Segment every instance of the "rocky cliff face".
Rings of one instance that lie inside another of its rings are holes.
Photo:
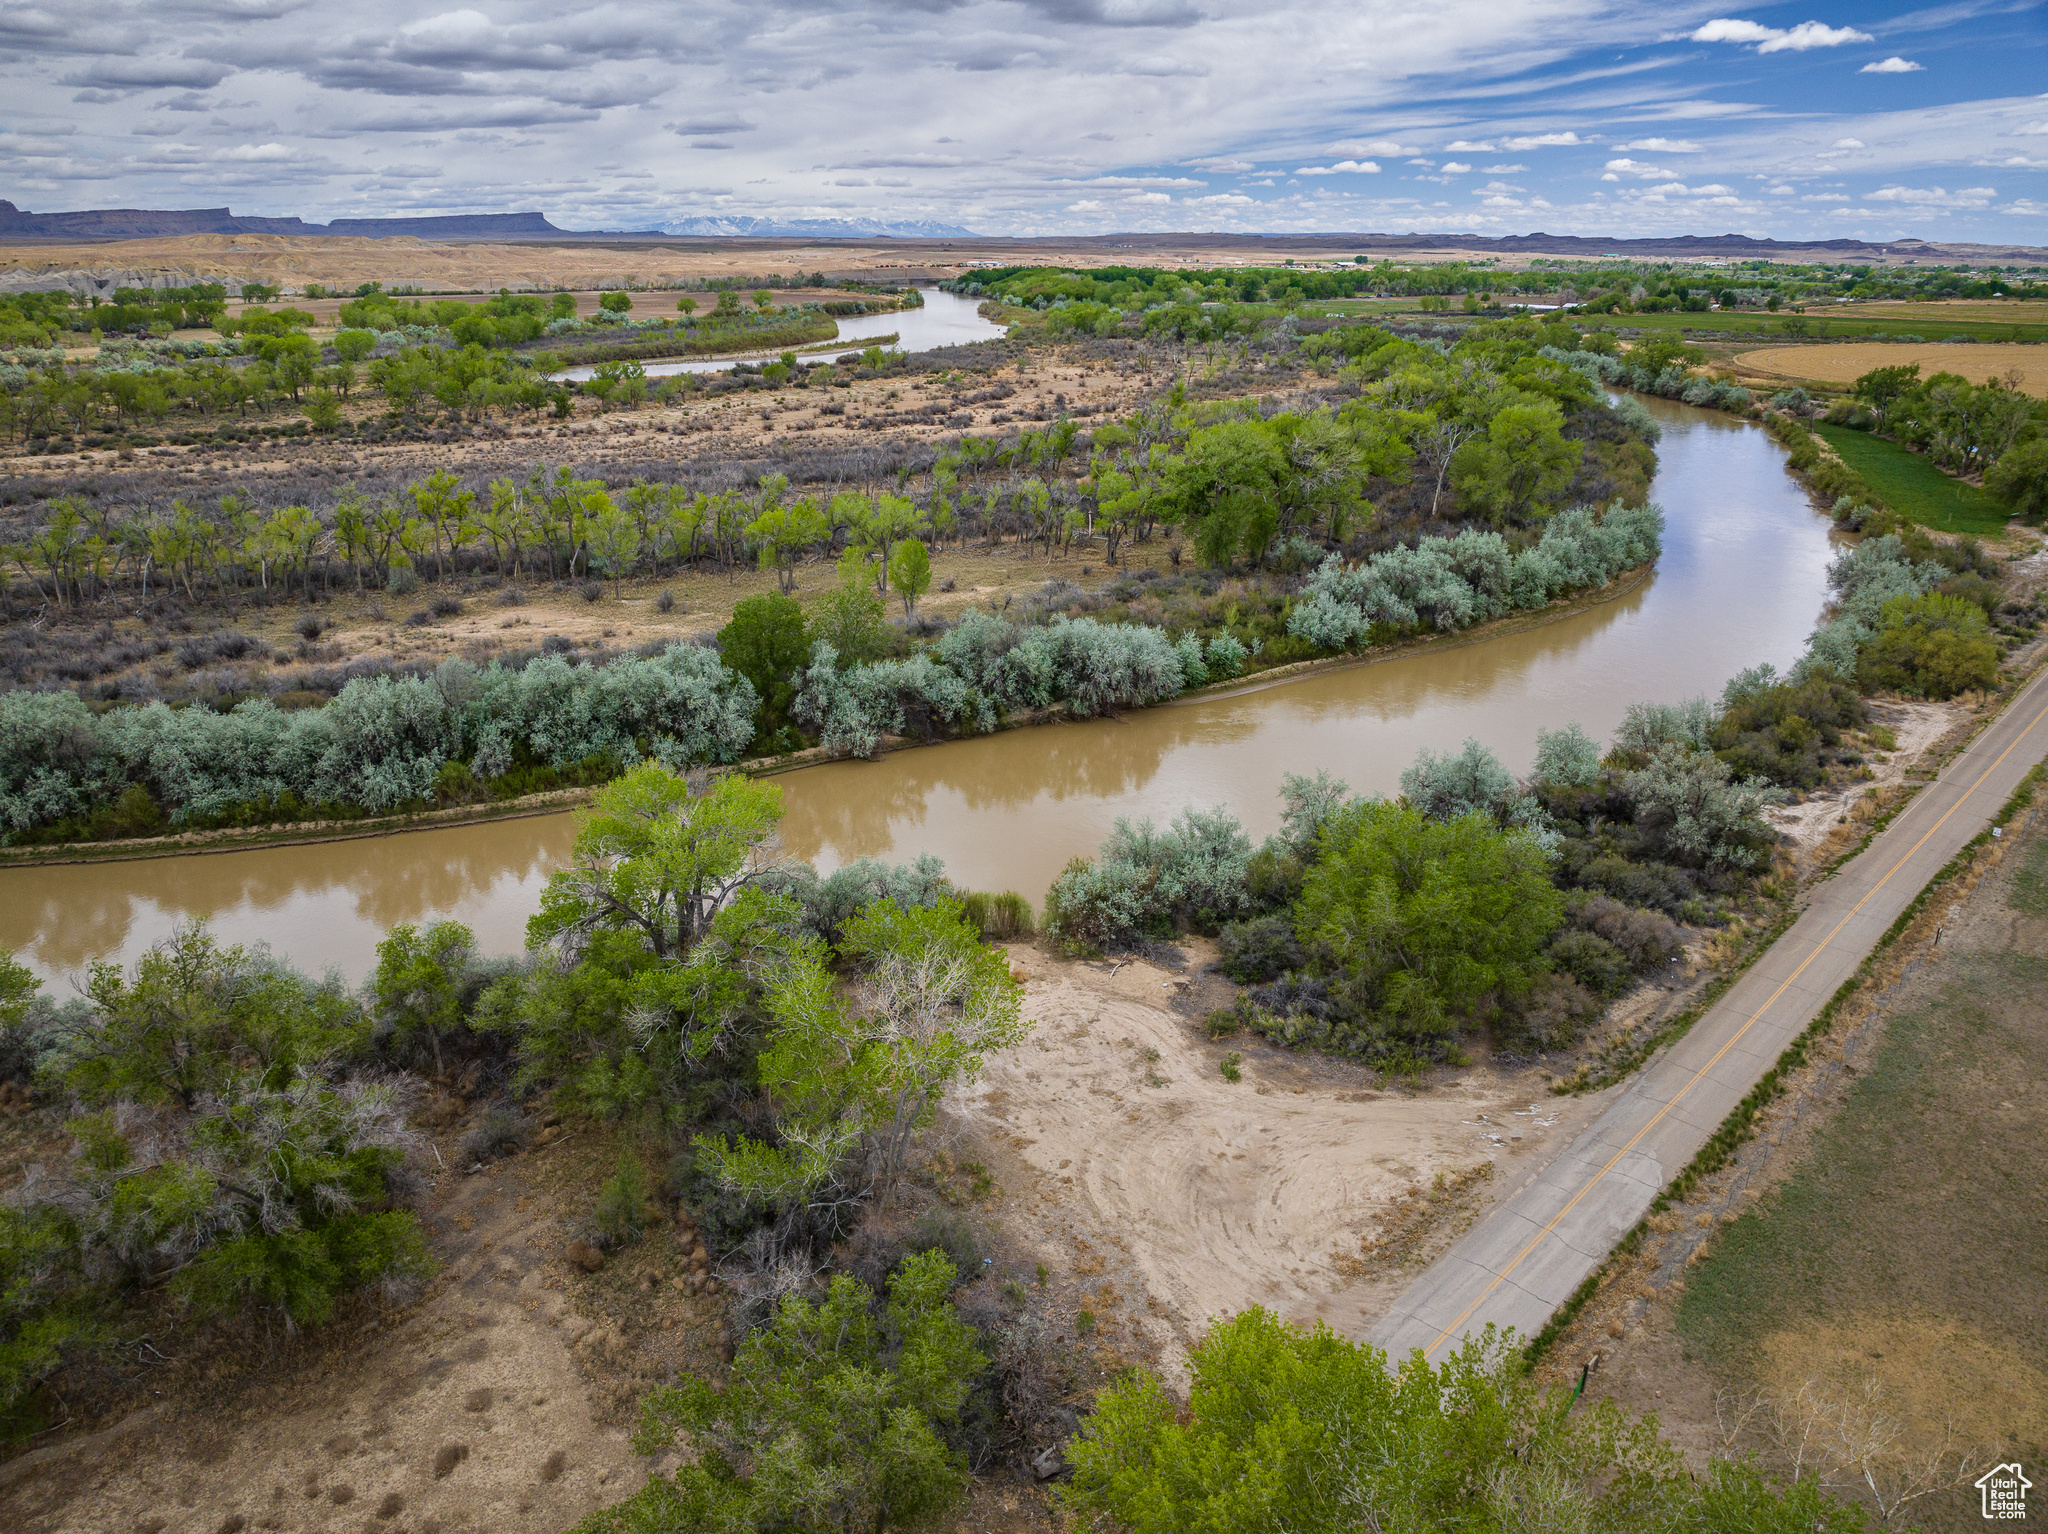
[[[539,212],[380,219],[342,219],[326,225],[308,223],[296,217],[235,216],[228,207],[182,210],[109,209],[39,214],[18,209],[12,202],[0,199],[0,241],[124,239],[213,234],[347,235],[360,237],[483,238],[562,233]]]
[[[165,289],[189,287],[209,282],[222,282],[232,290],[241,279],[232,273],[186,267],[126,268],[108,266],[95,268],[52,268],[0,272],[0,294],[61,291],[87,297],[110,298],[116,289]]]

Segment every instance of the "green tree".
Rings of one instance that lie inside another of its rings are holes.
[[[783,1203],[847,1179],[886,1195],[903,1174],[914,1138],[929,1126],[947,1088],[977,1079],[985,1051],[1018,1043],[1029,1029],[1021,1019],[1021,993],[1003,953],[984,944],[955,901],[907,908],[887,899],[874,901],[848,923],[843,950],[859,967],[854,996],[843,996],[815,954],[790,965],[768,986],[769,1027],[754,1069],[777,1106],[775,1141],[700,1135],[697,1150],[723,1184],[753,1199]]]
[[[925,544],[917,538],[907,538],[900,543],[888,563],[889,578],[903,604],[906,617],[913,611],[918,600],[929,590],[932,579],[931,563]]]
[[[437,1073],[443,1071],[442,1041],[461,1026],[465,984],[475,957],[475,935],[460,922],[445,919],[422,930],[406,923],[393,927],[377,947],[378,965],[371,984],[379,1022],[406,1046],[424,1039],[431,1051]]]
[[[1555,402],[1543,400],[1505,406],[1493,416],[1485,436],[1461,446],[1451,460],[1452,481],[1461,503],[1485,512],[1497,523],[1523,522],[1547,516],[1576,473],[1584,445],[1562,437],[1562,414]]]
[[[751,294],[758,311],[766,312],[771,306],[773,301],[773,294],[768,289],[758,289]]]
[[[752,684],[760,701],[756,717],[756,741],[771,750],[776,736],[789,725],[789,710],[796,697],[796,677],[808,658],[810,642],[801,605],[788,596],[771,594],[741,600],[735,607],[732,619],[717,635],[722,663]]]
[[[1354,1007],[1381,1020],[1400,1036],[1424,1042],[1449,1038],[1458,1016],[1474,1013],[1490,997],[1519,995],[1536,975],[1544,942],[1563,920],[1562,900],[1548,878],[1547,859],[1537,840],[1521,831],[1501,832],[1481,813],[1440,823],[1405,805],[1374,800],[1346,806],[1325,819],[1318,837],[1320,858],[1307,874],[1295,917],[1299,939],[1345,977]]]
[[[1226,565],[1241,552],[1256,556],[1269,545],[1279,525],[1279,486],[1288,464],[1274,433],[1261,421],[1231,421],[1197,429],[1189,435],[1183,454],[1169,472],[1172,518],[1189,526],[1198,552],[1209,565]]]
[[[1919,386],[1920,364],[1875,368],[1856,379],[1852,387],[1852,393],[1872,406],[1880,430],[1884,428],[1894,404],[1902,397]]]
[[[7,950],[0,950],[0,1081],[25,1076],[35,1065],[25,1028],[30,1006],[41,982]],[[5,1396],[4,1380],[0,1380],[0,1398]],[[0,1311],[4,1311],[5,1301],[0,1297]],[[4,1288],[4,1277],[0,1277],[0,1288]]]
[[[337,986],[313,983],[237,946],[221,947],[202,923],[194,923],[139,957],[131,979],[109,961],[94,964],[86,990],[99,1026],[76,1041],[61,1069],[66,1083],[81,1101],[93,1106],[123,1098],[191,1107],[204,1093],[220,1091],[250,1068],[272,1085],[288,1080],[299,1067],[357,1051],[368,1037],[368,1021],[357,1004]]]
[[[371,551],[371,522],[367,505],[359,489],[348,482],[334,503],[334,547],[348,559],[348,566],[356,579],[356,590],[362,590],[362,557]]]
[[[694,315],[698,305],[694,298],[684,297],[677,300],[676,307],[679,313],[688,316]]]
[[[865,553],[873,553],[877,592],[886,591],[892,550],[899,540],[913,537],[926,526],[926,519],[914,502],[906,497],[883,493],[870,501],[862,497],[849,497],[853,513],[850,524],[857,547]],[[841,498],[835,498],[835,511],[842,506]]]
[[[867,577],[867,560],[858,548],[850,548],[843,553],[838,565],[838,585],[811,604],[809,615],[810,639],[831,644],[842,668],[880,657],[888,648],[884,601]]]
[[[2048,513],[2048,435],[2007,450],[1984,476],[1984,487],[2011,509],[2013,515],[2036,521]]]
[[[336,333],[333,343],[337,353],[343,362],[354,365],[363,363],[375,349],[379,339],[376,331],[365,329],[343,329]]]
[[[1832,1502],[1806,1482],[1780,1491],[1746,1465],[1721,1464],[1695,1479],[1649,1418],[1631,1419],[1611,1401],[1574,1405],[1571,1389],[1533,1385],[1516,1351],[1489,1329],[1432,1367],[1418,1350],[1396,1369],[1381,1350],[1338,1337],[1324,1323],[1306,1331],[1258,1308],[1214,1323],[1189,1358],[1193,1381],[1185,1412],[1150,1373],[1134,1372],[1099,1398],[1087,1431],[1067,1447],[1075,1474],[1063,1498],[1074,1510],[1135,1534],[1345,1534],[1364,1529],[1500,1534],[1569,1529],[1588,1534],[1851,1534],[1869,1527],[1860,1509]]]
[[[530,526],[523,497],[517,484],[502,478],[492,482],[489,488],[489,505],[478,512],[476,522],[479,530],[488,541],[501,574],[505,571],[508,557],[512,576],[517,579],[519,574],[521,544]]]
[[[272,1309],[291,1327],[326,1320],[339,1296],[380,1280],[424,1277],[433,1270],[420,1230],[410,1212],[390,1210],[390,1175],[404,1159],[405,1127],[388,1088],[357,1083],[336,1085],[309,1073],[272,1085],[239,1073],[224,1081],[183,1126],[182,1143],[169,1150],[134,1121],[107,1110],[70,1121],[77,1144],[61,1201],[73,1213],[75,1237],[95,1266],[114,1268],[130,1286],[164,1282],[205,1316]]]
[[[782,594],[786,597],[794,590],[796,561],[824,541],[826,534],[825,513],[815,499],[805,497],[791,505],[769,504],[745,529],[746,537],[760,546],[759,558],[762,568],[776,569]]]
[[[575,842],[571,865],[552,874],[528,928],[528,945],[538,947],[558,941],[574,944],[601,930],[634,932],[657,959],[682,958],[708,933],[719,910],[768,871],[767,843],[783,818],[781,787],[737,774],[723,776],[702,795],[692,795],[685,780],[656,761],[646,760],[600,790]]]
[[[289,394],[294,402],[298,401],[303,391],[312,385],[317,375],[320,362],[320,349],[310,338],[302,334],[267,337],[258,347],[258,355],[272,369],[276,388]]]
[[[475,506],[474,492],[460,488],[460,480],[450,471],[442,469],[407,487],[419,521],[430,536],[430,546],[436,562],[437,579],[446,579],[446,562],[443,555],[444,544],[449,557],[475,533],[470,518]]]
[[[615,601],[621,596],[623,575],[638,558],[642,544],[642,534],[639,525],[627,509],[619,506],[608,497],[588,523],[588,538],[593,552],[614,580]]]
[[[600,294],[599,303],[600,309],[607,314],[624,315],[634,307],[630,295],[622,291],[611,291]]]
[[[654,1479],[630,1501],[587,1518],[576,1534],[613,1534],[658,1529],[854,1534],[923,1524],[955,1504],[969,1480],[963,1457],[945,1441],[987,1361],[948,1298],[957,1273],[942,1252],[931,1251],[906,1259],[890,1282],[887,1308],[877,1317],[871,1291],[846,1274],[835,1275],[822,1301],[787,1295],[770,1323],[741,1342],[723,1389],[695,1376],[646,1396],[634,1447],[644,1454],[664,1452],[686,1435],[699,1457],[670,1479]]]
[[[1883,628],[1858,656],[1858,681],[1866,690],[1887,689],[1944,700],[1968,689],[1988,689],[1996,684],[2000,655],[1982,608],[1966,599],[1937,591],[1918,597],[1895,596],[1882,607]]]

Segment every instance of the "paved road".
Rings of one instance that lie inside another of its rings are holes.
[[[1433,1361],[1488,1324],[1533,1336],[1598,1265],[1797,1035],[1805,1028],[1932,876],[1988,824],[2029,770],[2048,755],[2048,672],[2044,672],[1861,853],[1813,892],[1801,917],[1679,1042],[1628,1082],[1566,1150],[1493,1209],[1409,1287],[1368,1335],[1397,1360],[1420,1347]]]

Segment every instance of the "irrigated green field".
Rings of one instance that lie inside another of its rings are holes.
[[[2009,517],[2004,507],[1988,493],[1945,474],[1927,459],[1898,444],[1867,433],[1822,423],[1814,428],[1845,461],[1866,479],[1891,509],[1915,523],[1940,531],[1978,536],[1999,536]]]

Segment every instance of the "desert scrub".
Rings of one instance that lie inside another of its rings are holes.
[[[624,1245],[638,1240],[645,1228],[649,1186],[645,1171],[637,1158],[628,1153],[622,1153],[617,1161],[615,1174],[601,1185],[593,1214],[594,1223],[609,1245]]]
[[[1010,890],[995,894],[968,892],[960,897],[965,918],[978,927],[985,940],[1014,941],[1031,937],[1035,930],[1035,918],[1030,902],[1023,896]]]
[[[497,1157],[524,1147],[529,1137],[530,1127],[524,1115],[509,1106],[489,1109],[475,1126],[465,1135],[461,1143],[461,1155],[466,1162],[474,1163]]]

